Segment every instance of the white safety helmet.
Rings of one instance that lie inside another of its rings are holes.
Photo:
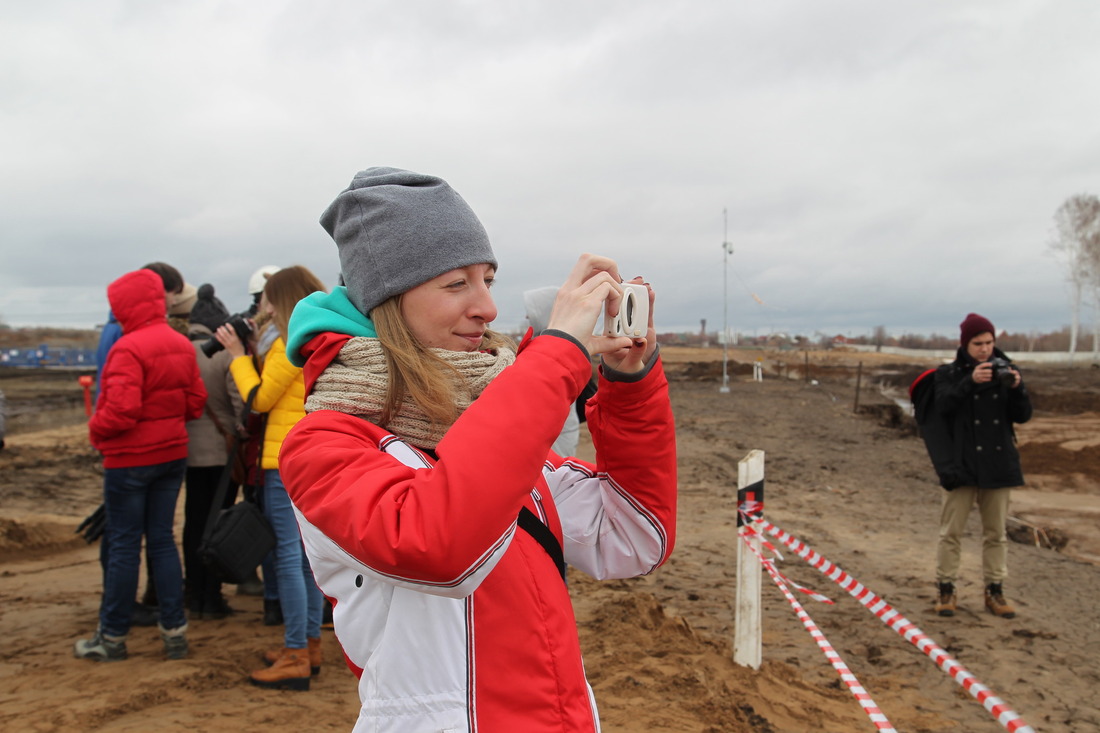
[[[248,290],[249,294],[254,296],[262,293],[268,278],[282,268],[273,265],[269,265],[260,268],[251,275],[248,282]]]

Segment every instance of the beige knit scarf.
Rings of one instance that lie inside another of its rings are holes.
[[[388,384],[388,372],[384,351],[377,338],[352,337],[317,380],[305,403],[306,412],[327,409],[363,417],[377,425],[382,412]],[[515,361],[515,353],[509,348],[499,348],[496,353],[480,352],[460,352],[431,348],[432,353],[457,370],[458,376],[455,382],[456,406],[459,415],[477,398],[493,378]],[[432,423],[407,392],[397,413],[385,427],[399,437],[421,448],[434,449],[450,426]]]

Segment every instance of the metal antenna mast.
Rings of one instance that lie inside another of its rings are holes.
[[[726,207],[723,211],[724,229],[722,246],[724,263],[723,272],[723,292],[724,308],[723,331],[723,381],[719,391],[724,394],[730,392],[728,370],[728,344],[729,340],[728,317],[728,260],[733,251],[732,246],[728,240],[728,220]]]

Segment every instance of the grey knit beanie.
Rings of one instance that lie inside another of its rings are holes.
[[[357,173],[348,188],[339,194],[321,216],[320,223],[338,245],[342,274],[352,303],[366,315],[383,301],[453,269],[484,263],[498,266],[483,226],[463,198],[441,178],[389,167],[373,167]]]

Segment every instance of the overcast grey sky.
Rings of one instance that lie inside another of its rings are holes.
[[[154,259],[173,263],[195,285],[210,281],[231,310],[245,308],[247,276],[262,264],[305,264],[331,286],[339,273],[335,246],[316,222],[322,210],[362,167],[390,164],[447,178],[483,219],[500,261],[497,326],[520,326],[523,289],[560,283],[581,251],[615,256],[627,276],[645,274],[658,293],[658,330],[720,330],[723,320],[723,236],[729,236],[729,326],[737,331],[862,334],[881,324],[891,333],[955,333],[964,314],[974,309],[1010,331],[1053,330],[1070,322],[1062,265],[1046,252],[1056,208],[1075,192],[1100,193],[1100,6],[1094,0],[684,1],[669,0],[325,1],[143,3],[130,0],[40,0],[0,4],[0,318],[11,325],[92,325],[105,320],[107,282]]]

